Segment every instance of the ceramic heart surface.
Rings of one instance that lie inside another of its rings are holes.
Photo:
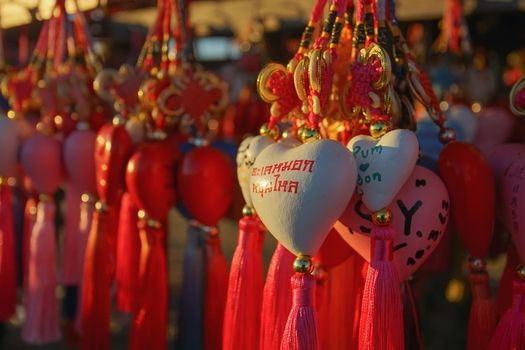
[[[358,168],[357,186],[359,191],[362,195],[363,201],[367,207],[374,211],[380,210],[390,204],[400,189],[406,181],[412,172],[417,161],[419,149],[417,138],[415,134],[408,130],[398,129],[389,132],[378,139],[363,135],[356,136],[350,140],[347,147],[351,150],[356,160]]]
[[[250,173],[256,158],[265,148],[275,142],[269,136],[256,136],[254,137],[249,137],[243,140],[240,145],[236,156],[237,172],[237,178],[245,201],[249,206],[253,206],[250,189]]]
[[[496,194],[497,198],[496,215],[503,223],[506,229],[510,232],[512,224],[505,213],[503,197],[503,185],[506,173],[510,166],[518,159],[525,157],[525,145],[516,143],[510,143],[499,145],[494,147],[487,159],[495,179],[497,192]]]
[[[510,225],[510,229],[513,241],[517,249],[519,255],[522,261],[525,261],[525,215],[522,214],[525,207],[525,159],[518,159],[509,167],[504,177],[501,188],[502,190],[502,198],[505,215]]]
[[[333,225],[345,209],[353,194],[357,175],[356,164],[350,152],[338,142],[329,140],[320,140],[305,144],[300,144],[292,139],[286,139],[278,143],[269,146],[260,153],[252,168],[250,183],[251,195],[255,209],[263,223],[282,245],[295,254],[304,254],[312,256],[317,252]]]
[[[404,280],[418,269],[437,247],[445,232],[449,216],[449,197],[445,186],[439,177],[431,171],[421,166],[416,166],[413,172],[401,189],[390,206],[394,217],[392,225],[395,231],[393,246],[394,253],[393,260],[399,274],[400,279]],[[363,202],[356,194],[339,220],[334,226],[344,239],[351,246],[366,260],[370,262],[371,246],[370,236],[373,225],[371,219],[371,211],[367,209]]]

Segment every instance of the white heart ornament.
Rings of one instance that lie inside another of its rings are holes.
[[[395,231],[393,246],[393,261],[400,277],[403,281],[414,272],[432,253],[436,248],[444,235],[447,227],[449,214],[449,197],[445,186],[439,177],[433,172],[421,166],[416,166],[412,174],[403,186],[389,207],[393,214],[393,221],[391,226]],[[358,195],[354,197],[334,227],[348,244],[366,260],[370,262],[371,258],[371,233],[373,225],[371,219],[371,211],[366,208]]]
[[[411,130],[397,129],[387,133],[378,139],[364,135],[359,135],[352,138],[347,147],[353,154],[356,160],[358,168],[357,186],[365,204],[371,211],[377,211],[389,205],[413,171],[418,157],[419,147],[416,135]]]
[[[273,139],[267,136],[256,136],[254,137],[250,136],[243,140],[239,146],[236,158],[237,170],[237,177],[245,201],[249,206],[253,206],[250,191],[250,176],[251,170],[257,156],[268,146],[274,143]]]
[[[357,175],[356,164],[350,152],[340,143],[330,140],[321,140],[299,145],[290,139],[286,139],[281,142],[269,146],[259,154],[253,166],[250,181],[250,191],[254,206],[262,222],[283,246],[295,254],[304,254],[312,256],[317,252],[333,225],[345,209],[353,194]]]

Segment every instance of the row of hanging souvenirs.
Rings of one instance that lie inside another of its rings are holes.
[[[524,349],[525,316],[521,296],[525,291],[525,270],[519,264],[525,253],[520,191],[525,150],[524,144],[485,145],[482,152],[472,145],[472,125],[478,122],[463,113],[447,121],[426,74],[414,60],[398,27],[393,0],[317,0],[296,53],[286,66],[271,63],[258,74],[257,87],[260,97],[271,107],[259,135],[243,138],[234,161],[223,151],[227,145],[219,141],[218,119],[228,104],[226,83],[194,62],[185,1],[158,0],[156,20],[149,33],[136,66],[102,71],[81,13],[66,16],[64,0],[57,0],[53,17],[44,22],[29,66],[9,73],[2,87],[12,109],[0,121],[0,321],[6,321],[14,314],[18,299],[17,276],[22,276],[24,315],[22,339],[31,344],[49,343],[61,338],[57,283],[64,283],[69,297],[78,298],[78,311],[72,316],[82,349],[110,349],[110,317],[114,298],[118,310],[132,315],[129,349],[165,349],[168,319],[167,220],[169,209],[175,206],[189,219],[180,305],[178,349],[404,349],[407,344],[422,344],[408,280],[432,254],[441,259],[439,250],[452,232],[458,233],[469,255],[469,277],[473,294],[467,339],[469,349]],[[498,305],[491,296],[485,260],[491,247],[496,217],[511,234],[508,259],[498,293]],[[237,245],[230,268],[221,250],[217,222],[228,213],[235,190],[235,164],[244,202]],[[426,108],[428,122],[435,124],[432,139],[443,144],[421,158],[414,111],[416,103]],[[65,189],[65,213],[60,272],[57,276],[56,205],[54,195],[61,186]],[[17,266],[13,206],[24,205],[21,266]],[[262,244],[266,230],[279,241],[264,282]],[[511,105],[515,114],[525,113],[524,83],[519,82],[511,94]],[[252,126],[268,110],[255,106],[247,119]],[[502,123],[504,118],[492,111],[487,118]]]

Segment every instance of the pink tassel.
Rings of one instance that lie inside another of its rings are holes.
[[[472,272],[469,277],[473,296],[473,300],[469,317],[467,343],[467,350],[483,350],[487,349],[490,340],[496,326],[496,306],[490,295],[489,277],[486,270]]]
[[[138,287],[140,252],[140,238],[137,225],[137,217],[138,209],[132,202],[129,193],[125,192],[121,199],[121,206],[120,211],[117,241],[116,264],[116,277],[117,291],[116,300],[118,309],[123,312],[129,313],[133,312],[136,302],[136,293]]]
[[[166,349],[167,337],[168,305],[168,292],[166,246],[166,233],[160,222],[158,227],[152,227],[141,221],[140,236],[141,243],[139,285],[142,286],[136,294],[137,307],[131,332],[129,350],[141,350],[145,349],[156,350]]]
[[[525,349],[525,280],[524,282],[525,275],[522,273],[523,267],[520,267],[514,280],[513,285],[513,298],[512,305],[505,313],[499,322],[497,327],[491,339],[488,349],[491,350],[518,350]]]
[[[31,233],[34,225],[36,221],[36,211],[37,211],[35,198],[29,197],[26,201],[24,211],[23,233],[22,244],[22,258],[23,280],[23,286],[24,294],[27,294],[27,289],[28,271],[30,244]]]
[[[279,349],[288,317],[288,313],[292,306],[292,294],[290,282],[293,272],[292,266],[295,256],[278,243],[271,260],[263,291],[263,297],[261,315],[260,350]]]
[[[11,188],[0,180],[0,322],[5,322],[14,314],[16,305],[17,281],[16,276],[15,238],[12,205]]]
[[[68,184],[66,190],[66,211],[64,235],[62,254],[62,283],[66,285],[80,285],[82,280],[84,263],[84,256],[91,225],[94,205],[89,196],[81,193],[72,185]]]
[[[37,218],[31,233],[29,257],[26,302],[26,319],[22,329],[22,338],[25,342],[33,344],[43,344],[58,341],[61,337],[58,301],[55,292],[57,283],[56,268],[56,243],[54,222],[55,208],[52,198],[39,201],[37,208]]]
[[[238,244],[234,253],[231,266],[224,319],[223,340],[222,349],[243,350],[249,348],[259,348],[260,317],[263,285],[263,257],[260,243],[262,234],[259,228],[259,220],[252,216],[244,216],[239,223],[239,237]]]
[[[292,305],[284,331],[280,349],[283,350],[318,350],[317,323],[314,305],[315,277],[308,273],[295,273],[292,277],[291,282],[293,297]]]
[[[359,334],[359,350],[404,350],[404,343],[403,312],[399,278],[395,266],[392,261],[393,254],[392,249],[394,232],[391,228],[375,227],[373,233],[371,252],[372,259],[369,265],[364,287]]]
[[[207,268],[204,311],[205,309],[204,322],[204,350],[221,350],[224,315],[228,280],[228,268],[226,260],[221,251],[220,241],[220,237],[217,232],[212,231],[206,242],[206,260]]]

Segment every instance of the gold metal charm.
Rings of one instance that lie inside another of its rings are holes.
[[[288,74],[288,70],[283,65],[275,63],[270,63],[263,68],[259,74],[257,80],[257,90],[264,102],[271,103],[275,101],[280,97],[273,94],[271,90],[267,85],[269,79],[272,74],[277,73],[281,74],[285,76]]]

